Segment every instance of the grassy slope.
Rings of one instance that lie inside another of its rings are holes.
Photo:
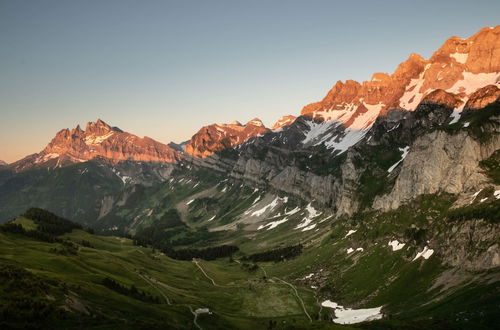
[[[299,304],[293,295],[290,288],[276,281],[263,282],[258,273],[249,273],[241,268],[239,264],[222,260],[215,262],[202,262],[201,265],[209,276],[215,280],[217,286],[204,276],[194,263],[174,260],[147,249],[132,245],[130,240],[121,238],[96,236],[77,230],[64,236],[75,242],[83,240],[90,242],[93,248],[80,247],[78,254],[68,256],[53,253],[49,251],[52,247],[61,245],[35,241],[19,235],[0,233],[0,252],[2,264],[13,264],[24,268],[43,279],[57,282],[67,289],[65,294],[53,294],[58,304],[68,306],[65,301],[68,296],[81,302],[91,314],[68,322],[60,321],[58,326],[65,327],[81,322],[87,326],[93,325],[97,328],[115,328],[119,325],[126,328],[151,327],[167,324],[175,328],[191,328],[193,317],[188,308],[208,307],[215,313],[209,316],[201,315],[197,321],[204,329],[245,328],[265,328],[270,320],[281,321],[285,319],[300,328],[310,325]],[[160,304],[149,304],[117,293],[108,289],[100,284],[104,277],[110,277],[127,286],[134,284],[138,289],[159,297],[163,296],[158,289],[171,300],[172,305],[168,305],[165,300]],[[301,290],[300,294],[306,301],[311,314],[318,309],[310,292]],[[19,219],[18,222],[28,226],[32,226],[27,219]],[[319,327],[334,327],[330,324],[318,324]]]

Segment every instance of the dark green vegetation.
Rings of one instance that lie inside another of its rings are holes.
[[[250,260],[254,262],[278,262],[285,261],[292,258],[296,257],[302,253],[303,245],[297,245],[293,246],[275,249],[258,253],[252,254],[242,259],[246,260]]]
[[[119,283],[113,279],[107,277],[102,280],[102,284],[106,287],[116,292],[145,302],[157,303],[161,302],[159,298],[150,294],[146,292],[141,291],[136,288],[133,283],[130,288],[124,285]]]
[[[432,240],[438,247],[442,239],[439,233],[451,224],[469,220],[455,215],[468,209],[481,209],[486,205],[498,205],[496,201],[473,204],[466,208],[449,210],[455,198],[450,195],[429,195],[394,211],[383,213],[361,213],[351,218],[323,224],[329,235],[309,233],[305,244],[278,248],[265,248],[261,239],[250,241],[243,237],[233,243],[243,250],[234,247],[193,249],[188,253],[207,253],[214,261],[175,260],[162,253],[160,249],[135,245],[131,239],[94,235],[77,228],[58,236],[51,242],[39,240],[25,234],[43,224],[43,220],[34,221],[26,215],[43,213],[42,219],[59,219],[49,213],[29,212],[0,228],[10,227],[24,230],[2,230],[0,234],[1,276],[10,278],[2,286],[3,311],[5,328],[29,325],[49,326],[56,328],[77,328],[84,324],[86,328],[158,328],[168,326],[172,328],[189,329],[193,327],[193,309],[208,307],[213,314],[198,314],[197,323],[204,329],[226,329],[273,328],[296,329],[349,328],[331,323],[332,309],[320,308],[318,302],[329,299],[350,307],[368,307],[384,306],[383,311],[386,316],[383,320],[350,326],[361,329],[491,329],[496,321],[499,284],[490,280],[495,273],[481,272],[471,275],[477,280],[463,284],[459,281],[451,291],[441,291],[444,280],[450,270],[441,264],[439,255],[412,261],[415,254]],[[179,214],[171,210],[157,225],[164,230],[182,226],[178,220]],[[387,242],[395,238],[408,245],[404,249],[392,252]],[[346,254],[347,248],[363,247],[363,251]],[[26,291],[21,300],[16,299],[22,287],[33,288]],[[287,234],[283,230],[274,234],[281,242]],[[354,228],[358,231],[346,238],[347,231]],[[252,260],[253,266],[242,261]]]
[[[490,179],[491,177],[492,182],[496,184],[500,184],[500,150],[496,150],[489,158],[480,162],[480,164],[485,171],[485,173]]]

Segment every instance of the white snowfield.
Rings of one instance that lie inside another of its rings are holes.
[[[468,95],[474,92],[478,89],[488,85],[498,85],[499,72],[487,73],[480,73],[476,74],[468,72],[463,72],[463,79],[456,82],[451,88],[445,91],[457,94],[463,92]]]
[[[273,221],[268,223],[264,225],[261,225],[256,229],[259,230],[263,229],[267,227],[267,230],[270,230],[275,228],[279,225],[288,221],[288,217],[287,219],[286,217],[281,220]]]
[[[347,254],[349,254],[355,251],[359,251],[360,252],[364,251],[364,249],[360,247],[355,249],[351,248],[348,248],[347,250]]]
[[[303,144],[319,145],[323,144],[329,149],[342,153],[363,139],[386,104],[366,104],[363,99],[358,99],[368,111],[356,113],[360,106],[353,103],[342,103],[328,109],[323,109],[314,112],[314,118],[325,120],[321,122],[311,120],[305,122],[309,127],[304,133]],[[474,74],[463,70],[462,78],[445,92],[460,94],[462,103],[454,111],[451,115],[451,123],[457,122],[460,118],[462,110],[471,94],[480,88],[490,85],[500,86],[500,72],[482,73]],[[421,90],[427,78],[426,73],[431,66],[429,62],[417,78],[411,80],[405,89],[404,93],[398,101],[401,108],[411,111],[415,110],[425,96],[431,93],[434,89]],[[469,54],[457,52],[449,55],[458,63],[465,64]],[[353,120],[347,128],[343,129],[343,125]],[[446,71],[440,71],[437,80],[443,79],[440,75]],[[447,66],[443,65],[443,69]]]
[[[458,63],[465,64],[466,62],[468,57],[468,53],[457,53],[459,52],[451,54],[450,53],[450,57],[454,58]]]
[[[401,159],[398,161],[387,170],[390,173],[405,159],[409,152],[410,147],[408,146],[404,147],[406,148],[400,148],[398,149],[402,152]]]
[[[285,215],[292,215],[300,211],[300,209],[301,208],[297,207],[289,211],[286,211],[285,209]]]
[[[411,261],[414,261],[422,257],[427,260],[427,259],[431,258],[430,257],[434,252],[434,250],[429,248],[426,245],[423,250],[417,254],[413,260]]]
[[[405,245],[405,243],[401,243],[397,240],[392,240],[394,241],[389,241],[388,245],[392,247],[392,251],[397,251],[402,249]]]
[[[497,199],[500,199],[500,190],[496,190],[494,193],[494,197]]]
[[[346,238],[351,235],[357,232],[357,230],[349,230],[347,234],[346,234],[344,238]]]
[[[98,136],[94,135],[90,135],[85,137],[85,144],[88,145],[97,145],[101,143],[113,135],[114,133],[115,132],[111,131],[110,132],[104,135]]]
[[[306,207],[307,213],[308,211],[308,217],[304,218],[302,222],[295,227],[295,229],[299,229],[303,228],[302,231],[307,231],[312,229],[315,228],[316,224],[311,224],[314,218],[315,218],[321,215],[322,213],[315,210],[312,206],[310,202]]]
[[[336,317],[332,322],[339,324],[353,324],[363,322],[376,320],[380,319],[384,316],[381,312],[382,306],[374,308],[362,309],[356,309],[346,308],[336,303],[329,300],[325,300],[320,304],[324,307],[330,308],[334,309],[334,312]]]
[[[255,211],[250,214],[250,216],[259,216],[269,210],[270,211],[274,209],[278,204],[279,201],[282,200],[286,203],[286,201],[278,196],[272,201],[272,202],[267,205],[266,205],[260,209]],[[247,214],[250,212],[248,211],[244,213]]]

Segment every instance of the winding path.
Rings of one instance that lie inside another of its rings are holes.
[[[168,305],[172,305],[171,301],[170,300],[167,295],[154,284],[153,283],[157,280],[151,279],[150,279],[146,276],[144,276],[140,274],[138,274],[140,278],[141,277],[143,279],[155,289],[164,297]]]
[[[208,275],[200,265],[198,260],[194,259],[191,261],[196,264],[197,267],[201,270],[205,277],[211,281],[214,286],[218,287],[222,287],[223,286],[219,285],[210,277]]]
[[[193,322],[197,328],[198,327],[201,330],[203,330],[201,326],[197,323],[197,319],[198,315],[195,311],[194,312],[191,306],[188,306],[191,312],[194,316],[194,318]]]
[[[306,315],[312,324],[312,319],[305,307],[304,303],[302,299],[299,295],[297,290],[296,290],[295,286],[290,283],[283,280],[279,278],[275,277],[272,278],[280,281],[289,286],[293,289],[296,296],[300,302],[303,310]]]

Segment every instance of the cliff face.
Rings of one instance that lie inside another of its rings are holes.
[[[497,121],[497,125],[489,124],[482,126],[485,134],[489,135],[489,140],[481,141],[475,138],[465,129],[453,135],[440,130],[419,137],[410,147],[410,151],[402,164],[401,170],[390,193],[376,199],[373,206],[377,209],[387,210],[396,208],[408,201],[420,195],[441,192],[455,194],[472,193],[488,184],[489,180],[482,172],[479,162],[490,157],[496,150],[500,149],[500,117],[495,117],[491,120]]]

